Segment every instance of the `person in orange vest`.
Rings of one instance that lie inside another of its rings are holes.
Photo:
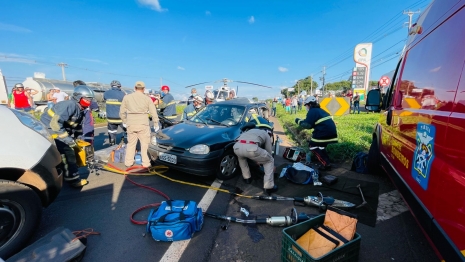
[[[9,99],[7,107],[8,106],[10,109],[12,101],[14,99],[14,103],[15,109],[28,112],[32,110],[30,103],[31,95],[24,90],[24,85],[20,83],[18,83],[13,87],[17,89],[13,91],[12,92],[12,97],[13,99]]]

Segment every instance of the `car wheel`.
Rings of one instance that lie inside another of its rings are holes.
[[[39,197],[31,188],[19,183],[11,181],[0,181],[0,257],[5,259],[12,255],[25,245],[27,240],[37,227],[41,217],[42,207]]]
[[[234,178],[237,175],[239,167],[238,162],[237,156],[234,154],[233,150],[229,149],[231,150],[226,150],[221,157],[219,163],[218,162],[217,174],[217,178],[221,180],[226,180]]]
[[[371,174],[380,174],[382,173],[382,169],[380,165],[380,153],[377,141],[374,138],[373,140],[370,147],[368,155],[368,161],[367,165],[368,169]]]

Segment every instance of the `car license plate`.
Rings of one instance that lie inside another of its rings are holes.
[[[159,152],[159,155],[158,156],[160,160],[174,164],[178,163],[177,162],[177,156],[175,155],[173,155],[165,153]]]

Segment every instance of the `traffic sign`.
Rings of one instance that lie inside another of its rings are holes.
[[[337,97],[333,98],[324,98],[320,103],[320,107],[331,115],[335,116],[339,116],[349,114],[350,112],[350,105],[349,107],[350,102],[349,98],[343,97]]]
[[[379,80],[379,84],[381,87],[385,87],[389,86],[390,82],[390,81],[389,77],[385,76],[384,76]]]

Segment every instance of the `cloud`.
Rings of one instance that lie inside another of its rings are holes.
[[[441,68],[442,67],[438,67],[431,69],[430,72],[438,72]]]
[[[81,59],[79,60],[81,60],[94,63],[98,63],[108,65],[108,63],[102,61],[97,59],[79,58]]]
[[[29,64],[33,64],[37,63],[36,61],[28,57],[15,54],[8,54],[0,53],[0,62],[12,62]]]
[[[0,30],[7,31],[9,31],[21,33],[31,33],[32,31],[26,28],[20,27],[21,26],[12,25],[8,24],[0,23]]]
[[[287,68],[283,67],[279,66],[281,67],[278,67],[278,70],[281,72],[286,72],[289,70]]]
[[[180,66],[178,66],[177,69],[180,70],[184,70],[186,69]]]
[[[166,9],[162,8],[159,2],[159,0],[137,0],[140,4],[148,6],[153,10],[158,11],[156,12],[161,12],[168,11],[168,9]]]
[[[248,20],[249,23],[252,24],[256,21],[255,20],[254,16],[251,16]]]
[[[205,15],[210,16],[211,14],[211,12],[207,10],[205,13]]]

